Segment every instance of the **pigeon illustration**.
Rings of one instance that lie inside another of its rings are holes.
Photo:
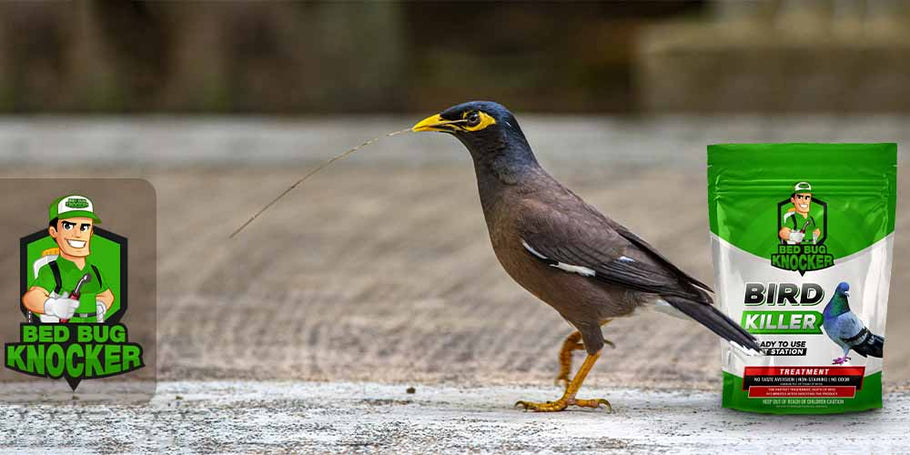
[[[826,335],[843,349],[844,355],[833,360],[832,364],[840,365],[849,361],[848,353],[851,349],[864,357],[882,358],[884,338],[869,331],[859,317],[851,311],[848,300],[849,296],[849,283],[841,282],[837,287],[833,296],[826,306],[823,313],[823,325]]]

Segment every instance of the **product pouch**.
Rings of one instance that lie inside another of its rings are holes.
[[[723,406],[744,411],[787,414],[837,413],[882,407],[882,358],[895,222],[897,145],[893,143],[863,144],[794,143],[790,144],[724,144],[708,146],[708,202],[718,304],[724,313],[757,337],[765,355],[749,356],[725,342],[722,348]]]

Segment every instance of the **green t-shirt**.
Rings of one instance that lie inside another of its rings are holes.
[[[784,218],[782,227],[787,227],[791,229],[791,231],[801,231],[805,225],[805,236],[801,244],[813,244],[813,233],[818,227],[813,216],[809,215],[806,217],[796,212],[787,212]]]
[[[71,293],[84,274],[89,273],[92,280],[84,284],[81,289],[80,304],[76,311],[80,313],[94,313],[96,309],[96,295],[109,289],[108,285],[104,280],[104,274],[100,267],[95,266],[98,272],[96,277],[90,257],[85,257],[85,266],[81,270],[72,262],[62,257],[58,257],[55,261],[59,268],[61,277],[61,284],[60,293],[67,292]],[[40,267],[38,275],[31,285],[41,287],[49,293],[53,293],[57,284],[50,264]]]

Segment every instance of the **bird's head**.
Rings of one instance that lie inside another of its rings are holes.
[[[475,158],[482,157],[496,157],[506,150],[510,151],[513,159],[519,160],[525,155],[534,158],[516,119],[508,109],[497,103],[489,101],[472,101],[450,107],[438,114],[426,118],[412,127],[413,132],[440,132],[452,134],[464,144]]]
[[[846,282],[840,282],[835,291],[836,295],[842,295],[848,297],[849,297],[849,291],[850,285]]]

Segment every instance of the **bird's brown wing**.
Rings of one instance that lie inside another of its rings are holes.
[[[713,293],[713,289],[707,285],[677,267],[651,245],[623,226],[611,220],[608,220],[616,232],[632,243],[640,249],[648,253],[650,257],[665,267],[673,271],[677,276],[690,283],[698,287]]]
[[[652,248],[633,234],[615,229],[613,225],[600,214],[578,213],[569,213],[537,207],[532,207],[522,214],[523,221],[519,228],[521,239],[529,253],[557,268],[584,274],[586,269],[592,272],[590,278],[647,293],[663,295],[673,295],[690,298],[698,298],[700,293],[687,284],[689,280],[687,276],[661,256],[654,253]],[[648,248],[641,248],[635,240],[628,238],[629,233]]]
[[[532,206],[523,213],[520,231],[522,245],[531,255],[553,267],[586,276],[592,279],[646,293],[655,294],[678,310],[702,324],[720,336],[747,350],[759,351],[760,347],[753,336],[713,306],[711,297],[702,289],[707,287],[681,271],[640,238],[585,206],[583,210],[571,210],[579,206],[562,207],[563,211]]]

